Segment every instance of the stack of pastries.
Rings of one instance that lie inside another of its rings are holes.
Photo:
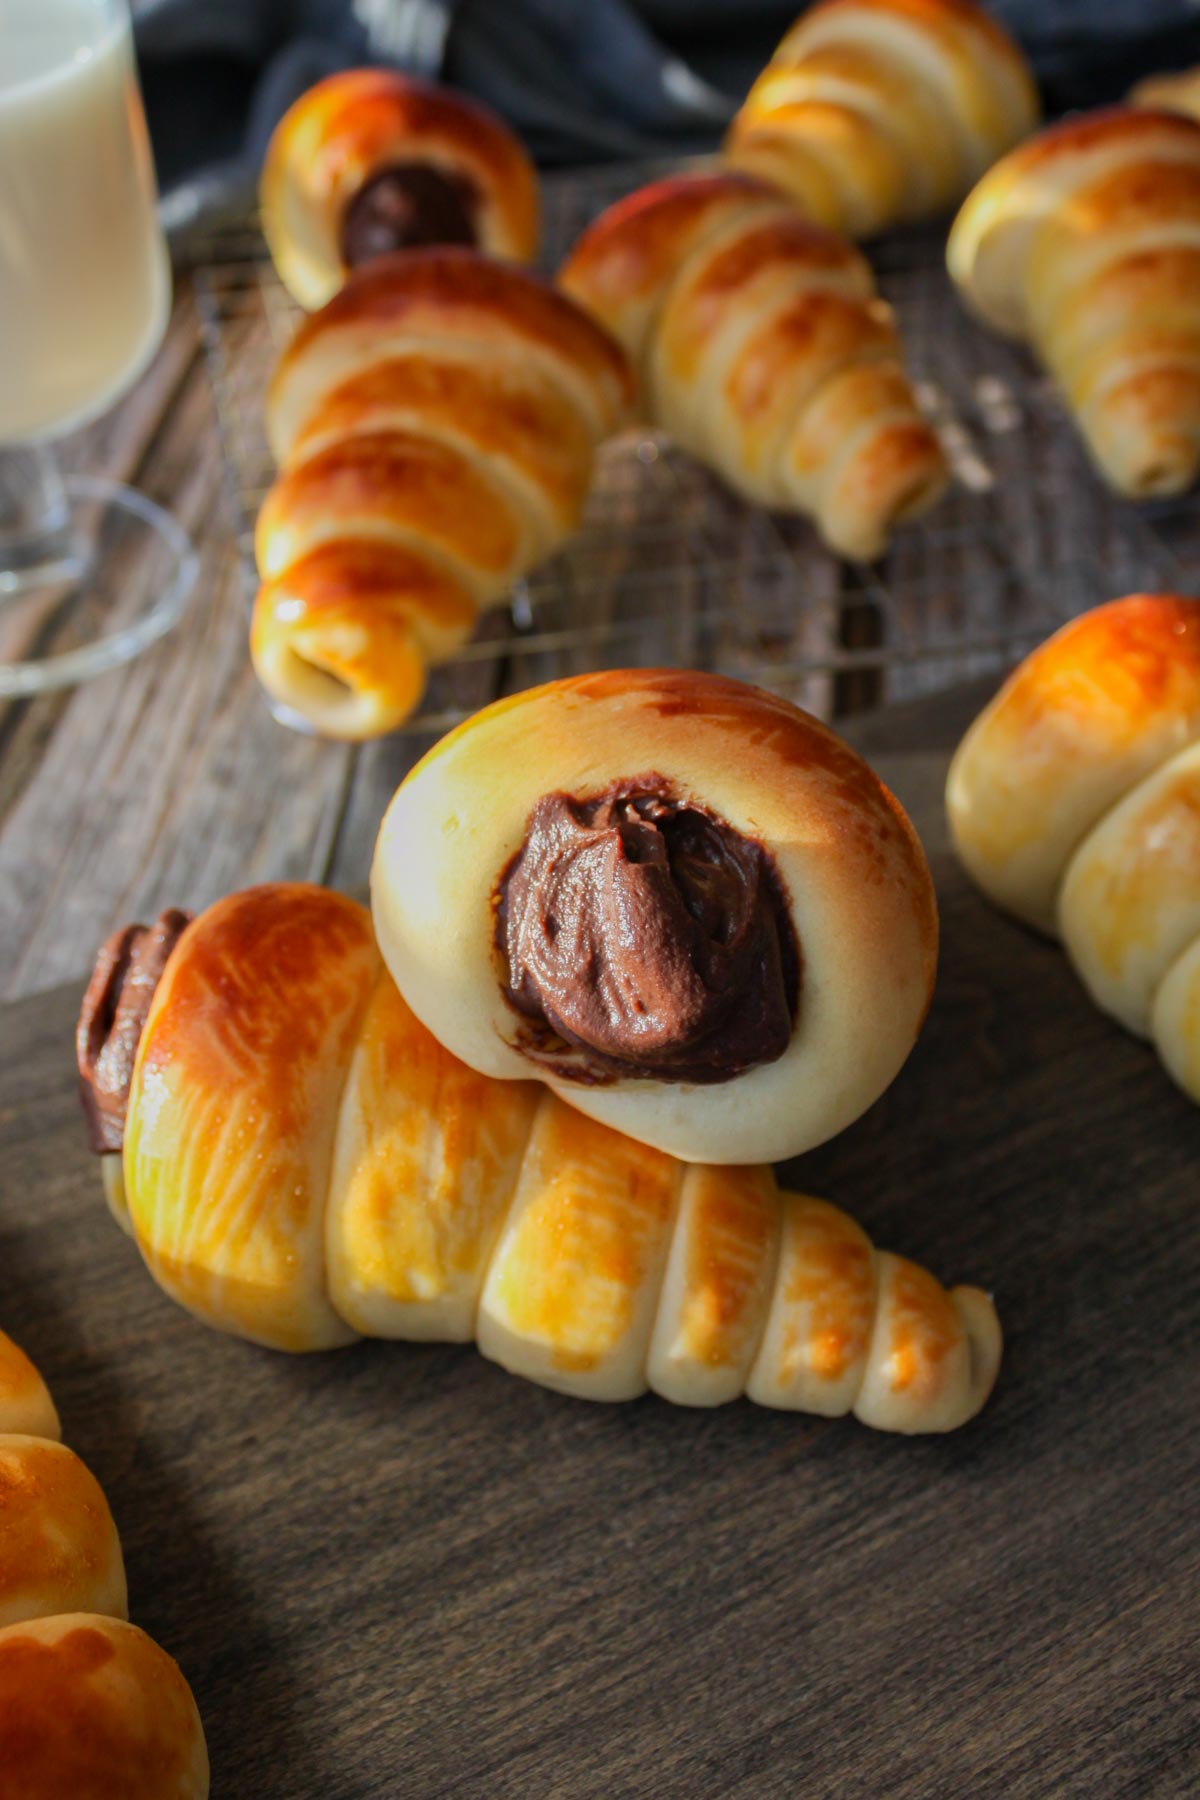
[[[783,701],[718,678],[670,670],[579,677],[497,703],[441,742],[402,785],[378,839],[373,912],[318,888],[274,885],[232,896],[189,923],[182,914],[119,935],[102,953],[80,1018],[79,1065],[111,1203],[163,1288],[210,1324],[283,1349],[310,1350],[369,1334],[470,1341],[506,1368],[577,1396],[620,1401],[649,1389],[680,1403],[711,1406],[743,1392],[766,1405],[837,1415],[902,1432],[950,1430],[980,1409],[996,1376],[1001,1339],[991,1299],[973,1287],[946,1291],[921,1268],[876,1250],[847,1216],[822,1201],[778,1191],[763,1158],[792,1155],[849,1124],[892,1080],[916,1036],[933,986],[937,923],[927,866],[907,818],[871,772],[835,735]]]
[[[1191,1098],[1200,1102],[1200,629],[1200,600],[1172,595],[1134,595],[1098,608],[1069,624],[1025,660],[966,734],[948,773],[947,806],[954,843],[967,871],[990,900],[1037,929],[1059,937],[1095,1004],[1137,1034],[1152,1039],[1166,1067]]]
[[[12,1340],[0,1331],[0,1794],[21,1800],[204,1800],[209,1792],[209,1769],[203,1730],[190,1689],[175,1661],[128,1621],[125,1572],[115,1525],[100,1487],[79,1458],[62,1444],[57,1412],[37,1371]]]

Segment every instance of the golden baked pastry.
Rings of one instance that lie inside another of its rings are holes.
[[[128,981],[149,1009],[140,1037],[124,1032],[125,1095],[110,1078],[95,1146],[110,1144],[117,1109],[125,1108],[122,1168],[105,1185],[157,1282],[206,1323],[287,1351],[323,1349],[363,1332],[382,1337],[470,1341],[510,1371],[579,1396],[617,1402],[649,1389],[682,1404],[715,1405],[743,1392],[766,1405],[857,1418],[877,1428],[906,1432],[950,1430],[976,1413],[992,1387],[1001,1354],[1000,1330],[990,1298],[973,1287],[947,1291],[918,1266],[875,1250],[848,1216],[822,1201],[777,1191],[770,1169],[685,1165],[581,1116],[536,1082],[489,1080],[459,1062],[414,1017],[381,962],[366,909],[318,887],[279,885],[250,889],[211,906],[177,938],[151,997],[138,960],[153,932],[130,938],[130,955],[102,960],[86,1000],[79,1034],[86,1088],[97,1057],[95,1019],[112,1018]]]
[[[1200,65],[1179,71],[1165,72],[1144,79],[1135,85],[1127,96],[1130,105],[1156,110],[1175,111],[1200,119]]]
[[[1031,71],[1018,45],[982,7],[965,0],[819,0],[798,17],[738,111],[724,151],[733,164],[766,177],[789,193],[812,218],[855,237],[868,236],[897,224],[935,216],[956,203],[994,160],[1036,128],[1041,110]]]
[[[1200,123],[1177,114],[1114,108],[1077,116],[1049,128],[996,164],[967,199],[951,230],[947,252],[948,268],[967,304],[995,329],[1029,342],[1063,391],[1098,470],[1117,492],[1137,499],[1179,493],[1194,483],[1200,464]]]
[[[448,243],[472,247],[497,257],[525,262],[536,257],[539,231],[539,197],[535,167],[517,138],[489,109],[459,93],[379,67],[339,72],[319,82],[292,105],[272,134],[260,180],[260,206],[264,234],[280,277],[300,305],[312,311],[330,299],[353,269],[389,252]]]
[[[0,1433],[14,1433],[55,1441],[61,1438],[60,1422],[51,1397],[37,1369],[21,1349],[0,1330]]]
[[[781,698],[722,677],[681,670],[633,670],[571,677],[494,703],[448,735],[411,772],[394,797],[377,839],[371,897],[380,950],[408,1003],[434,1035],[473,1069],[504,1080],[536,1076],[582,1113],[687,1162],[774,1162],[806,1150],[849,1125],[893,1080],[916,1038],[932,992],[937,946],[936,904],[925,858],[906,814],[868,766],[834,732]]]
[[[1099,607],[1067,625],[1023,662],[968,731],[951,765],[946,789],[953,842],[969,874],[991,900],[1042,931],[1058,934],[1093,1001],[1130,1030],[1153,1040],[1170,1072],[1193,1099],[1200,1100],[1200,655],[1200,600],[1168,595],[1135,595]]]
[[[639,373],[643,413],[752,502],[812,517],[826,543],[841,555],[864,560],[881,554],[892,526],[928,508],[944,489],[948,474],[936,434],[920,414],[904,371],[900,339],[892,310],[878,297],[868,263],[848,241],[808,221],[793,203],[755,176],[729,172],[674,177],[651,184],[611,207],[585,231],[559,272],[558,283],[623,343]]]
[[[470,633],[481,609],[502,601],[518,576],[559,547],[579,523],[597,444],[627,422],[634,381],[621,348],[576,305],[534,277],[464,250],[431,250],[386,257],[355,274],[329,304],[303,324],[279,362],[268,396],[267,433],[281,472],[262,505],[255,536],[261,583],[250,629],[253,664],[267,691],[325,735],[353,739],[373,737],[402,723],[420,700],[428,665],[447,659]]]
[[[210,1775],[202,1727],[190,1690],[174,1660],[127,1621],[126,1579],[116,1528],[99,1485],[77,1456],[60,1442],[57,1414],[38,1372],[12,1341],[0,1333],[0,1794],[15,1800],[206,1800]]]

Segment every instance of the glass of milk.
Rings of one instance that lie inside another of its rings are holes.
[[[154,172],[137,78],[127,0],[0,0],[0,696],[28,694],[72,682],[129,658],[173,624],[189,597],[196,565],[185,535],[170,516],[130,489],[97,478],[61,478],[51,441],[103,413],[137,380],[162,341],[171,304],[170,266],[157,216]]]

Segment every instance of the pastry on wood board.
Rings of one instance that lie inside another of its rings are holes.
[[[1041,111],[1031,71],[1021,49],[986,10],[968,0],[820,0],[803,11],[746,97],[727,138],[724,154],[733,164],[766,177],[791,195],[812,218],[857,238],[940,214],[956,203],[995,160],[1036,128]]]
[[[1131,1031],[1152,1040],[1169,1072],[1193,1100],[1200,1101],[1200,598],[1140,594],[1102,605],[1066,625],[1022,663],[971,727],[951,762],[946,803],[953,840],[967,872],[991,901],[1044,933],[1058,936],[1093,1001]]]
[[[1117,493],[1135,499],[1179,494],[1193,484],[1200,469],[1200,123],[1182,114],[1118,107],[1069,117],[1017,148],[991,169],[964,203],[949,235],[948,268],[967,305],[994,329],[1029,343],[1060,387],[1098,471]]]
[[[559,272],[558,283],[623,343],[639,374],[642,413],[754,503],[811,517],[828,546],[841,555],[864,561],[881,555],[893,526],[922,512],[940,496],[948,480],[945,460],[934,430],[921,414],[903,366],[903,350],[892,309],[878,296],[867,260],[846,239],[810,221],[780,190],[754,175],[730,171],[668,177],[615,203],[583,233]]]
[[[386,971],[366,908],[318,887],[283,883],[230,895],[187,924],[181,914],[116,935],[102,953],[80,1017],[82,1088],[111,1206],[162,1288],[207,1324],[278,1349],[304,1352],[346,1343],[358,1333],[398,1339],[469,1341],[508,1370],[579,1397],[618,1402],[651,1390],[682,1405],[712,1406],[744,1393],[764,1405],[833,1416],[850,1413],[874,1428],[908,1433],[949,1431],[975,1415],[991,1391],[1001,1354],[1001,1332],[990,1297],[972,1286],[946,1290],[918,1265],[876,1250],[849,1216],[823,1201],[778,1190],[768,1167],[688,1164],[584,1117],[538,1081],[493,1079],[462,1064],[418,1021]]]
[[[519,140],[491,110],[460,93],[382,68],[335,72],[295,101],[272,134],[260,180],[262,227],[278,273],[295,299],[309,311],[326,303],[354,269],[390,252],[442,244],[467,246],[499,258],[528,263],[538,253],[539,199],[536,170]]]
[[[204,1800],[209,1792],[209,1770],[203,1730],[190,1689],[175,1661],[128,1620],[126,1580],[118,1534],[103,1494],[83,1462],[61,1442],[58,1417],[44,1382],[25,1354],[0,1331],[0,1795],[19,1800]]]
[[[464,249],[437,249],[386,256],[356,273],[324,308],[304,322],[277,365],[268,396],[266,429],[280,472],[260,510],[254,546],[262,582],[253,611],[250,652],[259,678],[272,697],[324,736],[371,738],[399,726],[419,703],[429,666],[447,660],[471,634],[481,610],[502,603],[517,578],[559,548],[578,526],[598,444],[629,422],[634,378],[619,344],[567,297],[529,274]]]

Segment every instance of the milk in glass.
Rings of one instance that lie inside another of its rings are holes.
[[[155,181],[134,62],[128,12],[117,0],[0,0],[0,445],[58,433],[102,412],[134,380],[161,340],[170,299],[169,264],[155,209]]]

